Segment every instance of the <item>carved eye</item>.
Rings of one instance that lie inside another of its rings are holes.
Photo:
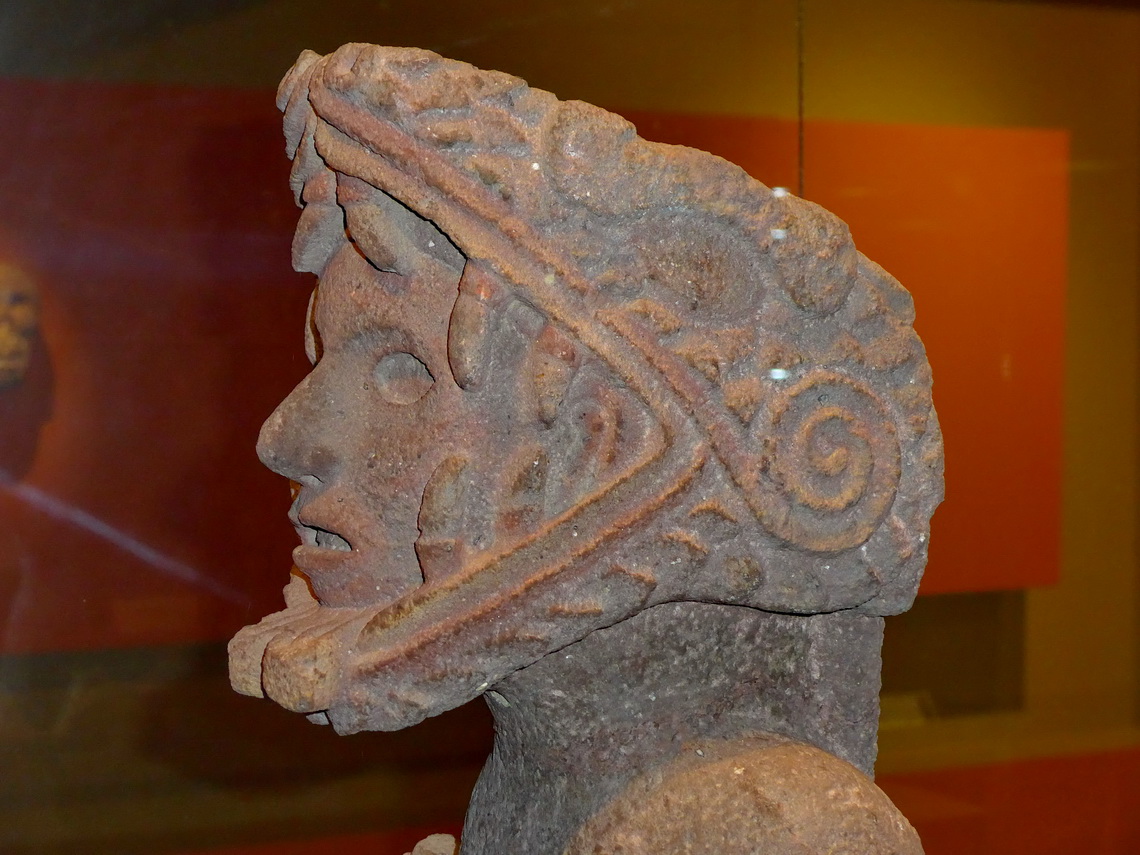
[[[434,382],[434,378],[424,363],[411,354],[404,352],[393,352],[380,359],[374,371],[375,380],[380,394],[391,403],[402,405],[412,404],[421,399],[431,388]]]

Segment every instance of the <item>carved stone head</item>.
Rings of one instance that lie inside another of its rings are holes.
[[[6,263],[0,263],[0,389],[12,386],[22,381],[27,372],[38,327],[39,311],[39,298],[37,286],[32,278],[20,268]]]
[[[294,243],[294,266],[319,276],[305,328],[312,371],[266,422],[258,449],[265,463],[297,484],[290,516],[301,537],[286,609],[243,631],[230,644],[234,687],[333,723],[339,732],[401,728],[460,704],[556,649],[662,602],[697,601],[803,614],[851,610],[881,616],[909,608],[925,562],[930,516],[941,496],[942,443],[931,404],[929,367],[914,331],[911,299],[895,280],[856,251],[845,224],[809,202],[767,188],[717,156],[644,141],[618,116],[425,51],[349,45],[324,58],[306,51],[280,88],[295,193],[302,212]]]

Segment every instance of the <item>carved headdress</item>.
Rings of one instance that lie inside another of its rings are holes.
[[[475,435],[493,445],[442,463],[420,497],[418,553],[425,584],[397,601],[327,609],[299,585],[288,594],[289,608],[242,632],[231,645],[235,687],[329,719],[340,731],[399,728],[462,703],[536,659],[657,603],[692,599],[803,614],[853,609],[882,616],[909,608],[925,563],[930,517],[941,496],[942,444],[930,397],[930,368],[914,331],[911,297],[891,277],[856,251],[846,225],[814,204],[764,187],[737,167],[705,152],[644,141],[624,119],[582,102],[564,102],[507,74],[483,71],[421,50],[349,45],[324,58],[306,51],[281,85],[280,98],[300,215],[293,264],[318,274],[348,240],[380,270],[386,265],[385,220],[396,202],[438,228],[463,256],[446,345],[453,380],[485,416]]]

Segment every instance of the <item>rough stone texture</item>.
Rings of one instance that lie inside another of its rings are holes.
[[[745,607],[692,603],[657,605],[626,621],[598,631],[500,682],[488,695],[496,726],[495,750],[475,789],[462,839],[467,852],[561,852],[586,821],[640,786],[632,782],[647,776],[672,780],[673,768],[697,746],[720,745],[723,754],[739,741],[774,732],[816,745],[862,768],[863,773],[831,758],[875,790],[868,777],[875,755],[882,618],[848,612],[807,617],[773,614]],[[735,831],[760,844],[748,822]],[[726,813],[719,825],[738,825],[742,818]],[[677,784],[687,786],[692,776],[681,776]],[[667,810],[655,822],[669,818]]]
[[[433,834],[416,844],[413,851],[407,855],[456,855],[457,844],[453,836],[444,834]]]
[[[38,326],[39,306],[38,290],[36,284],[28,274],[16,266],[0,262],[0,388],[16,385],[23,379],[27,371]]]
[[[915,831],[881,791],[854,768],[819,749],[775,737],[756,737],[732,742],[721,741],[690,743],[676,760],[635,781],[584,825],[566,850],[566,855],[659,855],[719,855],[723,853],[841,853],[845,855],[922,855]]]
[[[587,850],[583,841],[616,841],[621,818],[670,825],[675,787],[712,786],[719,767],[689,768],[684,751],[707,743],[717,758],[740,757],[744,787],[725,797],[724,827],[759,828],[739,812],[765,791],[788,822],[765,825],[764,852],[800,852],[799,841],[846,833],[848,812],[822,818],[810,834],[797,824],[831,796],[785,786],[787,751],[808,751],[802,785],[819,788],[836,765],[813,748],[771,748],[772,732],[825,749],[870,772],[874,754],[881,617],[910,607],[925,562],[930,515],[941,497],[941,441],[930,398],[930,374],[905,290],[856,251],[844,224],[813,204],[763,186],[738,168],[703,152],[646,142],[620,117],[421,50],[349,45],[324,58],[306,51],[280,86],[293,188],[302,210],[293,249],[295,268],[319,275],[305,330],[312,372],[265,423],[258,450],[266,464],[298,484],[290,516],[301,537],[284,610],[243,631],[231,642],[231,677],[236,690],[275,701],[344,732],[405,727],[488,692],[497,723],[496,747],[473,798],[462,852],[636,851],[630,837]],[[903,827],[864,778],[850,797],[892,829]],[[701,840],[756,840],[760,831],[709,831]]]

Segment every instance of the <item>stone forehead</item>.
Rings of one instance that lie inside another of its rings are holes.
[[[509,75],[485,71],[420,50],[349,45],[326,57],[304,53],[279,90],[290,156],[295,160],[293,183],[299,202],[314,178],[327,168],[357,173],[439,224],[469,256],[491,258],[508,277],[528,286],[535,275],[552,275],[584,291],[606,286],[613,270],[649,278],[751,280],[752,291],[724,296],[735,303],[761,300],[760,281],[776,284],[794,307],[809,314],[830,313],[841,305],[853,283],[856,254],[845,224],[816,206],[784,193],[776,194],[732,164],[705,152],[643,141],[627,120],[583,102],[564,102]],[[509,239],[520,257],[511,266],[489,230]]]

